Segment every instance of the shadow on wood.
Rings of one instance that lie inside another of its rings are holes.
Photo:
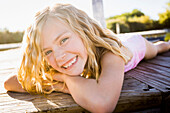
[[[169,95],[170,89],[169,90],[170,84],[170,51],[166,53],[161,54],[152,60],[143,61],[134,69],[126,73],[125,74],[124,82],[122,91],[116,108],[114,112],[134,112],[143,111],[166,112],[169,110],[169,105],[170,99]],[[49,95],[35,95],[11,92],[6,92],[3,87],[0,87],[0,111],[3,112],[60,112],[71,112],[75,113],[84,112],[89,112],[84,109],[75,103],[71,96],[71,95],[66,94],[58,92],[54,92]],[[0,85],[2,86],[5,79],[9,74],[15,70],[16,64],[19,59],[17,55],[20,49],[15,49],[7,51],[0,52],[0,58],[1,56],[0,63]]]

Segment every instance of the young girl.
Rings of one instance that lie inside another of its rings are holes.
[[[57,4],[52,7],[48,7],[42,11],[38,12],[35,17],[34,23],[25,32],[23,48],[24,49],[22,61],[17,75],[11,77],[4,83],[5,89],[9,91],[50,94],[53,91],[59,91],[71,94],[76,103],[88,110],[92,112],[113,112],[119,98],[124,77],[124,73],[136,67],[139,62],[143,59],[150,59],[154,57],[159,53],[170,50],[170,45],[168,42],[164,42],[154,45],[139,35],[130,35],[118,38],[108,30],[104,29],[95,21],[82,11],[68,4]]]

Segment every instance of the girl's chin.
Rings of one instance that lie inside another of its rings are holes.
[[[76,76],[80,76],[80,74],[78,75],[68,75],[70,76],[74,76],[72,77]]]
[[[80,76],[81,75],[83,71],[78,71],[80,72],[71,73],[67,73],[67,75],[72,76]]]

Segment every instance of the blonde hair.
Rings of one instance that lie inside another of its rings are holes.
[[[45,87],[55,84],[55,82],[53,82],[52,73],[57,71],[50,67],[45,60],[42,52],[40,47],[41,33],[43,26],[49,17],[53,17],[62,21],[63,21],[69,25],[71,29],[77,33],[81,38],[86,49],[88,53],[88,59],[83,73],[85,77],[89,77],[96,78],[96,80],[98,80],[101,69],[100,58],[101,60],[102,55],[108,51],[110,51],[117,55],[121,56],[125,61],[126,63],[130,58],[124,54],[121,50],[122,45],[123,46],[117,37],[110,33],[107,33],[96,21],[92,19],[84,12],[76,8],[69,4],[56,4],[56,5],[52,7],[48,7],[45,9],[41,11],[36,14],[34,23],[29,27],[25,33],[24,37],[23,46],[24,50],[23,57],[18,73],[18,79],[23,87],[25,89],[29,92],[36,93],[50,93],[54,90],[47,91]],[[44,82],[45,79],[48,82]]]

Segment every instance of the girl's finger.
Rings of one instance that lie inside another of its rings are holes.
[[[57,73],[53,75],[53,79],[57,81],[64,82],[63,78],[63,74]]]
[[[60,91],[64,93],[69,93],[69,91],[67,87],[64,83],[58,83],[54,85],[53,84],[53,88],[57,90],[55,91]]]

